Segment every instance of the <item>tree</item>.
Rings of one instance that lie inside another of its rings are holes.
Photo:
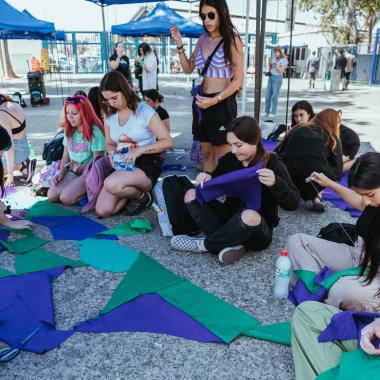
[[[8,42],[6,39],[4,40],[3,41],[4,55],[6,71],[8,78],[18,78],[18,76],[14,73],[10,58],[8,46]]]

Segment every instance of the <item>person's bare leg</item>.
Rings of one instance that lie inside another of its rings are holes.
[[[204,160],[203,168],[205,172],[212,172],[216,167],[216,155],[215,148],[211,143],[205,142],[201,142],[201,149]]]
[[[78,177],[77,175],[71,172],[66,172],[65,176],[64,177],[57,185],[53,184],[51,186],[48,191],[48,199],[53,202],[59,202],[60,200],[60,196],[62,192],[67,185]]]
[[[227,153],[230,152],[230,149],[228,144],[226,144],[222,145],[213,147],[215,148],[216,155],[215,160],[216,158],[216,162],[223,156]]]
[[[74,205],[78,203],[80,199],[82,199],[86,194],[86,188],[85,181],[82,175],[73,180],[65,186],[60,195],[60,201],[62,204],[69,205]]]
[[[128,200],[127,198],[121,199],[109,193],[103,188],[100,193],[98,197],[95,209],[96,213],[99,218],[103,218],[111,216],[121,211],[126,204]]]

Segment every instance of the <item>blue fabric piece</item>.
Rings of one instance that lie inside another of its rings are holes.
[[[19,342],[39,326],[40,329],[22,349],[41,354],[46,351],[57,347],[74,333],[74,331],[61,331],[55,329],[54,308],[52,296],[51,282],[60,275],[64,271],[63,267],[55,269],[27,274],[19,276],[11,276],[0,279],[0,339],[11,346],[19,344]]]
[[[10,234],[10,231],[3,228],[0,228],[0,240],[7,241],[8,238]],[[0,242],[0,252],[4,251],[5,249],[5,248]]]
[[[47,217],[32,217],[31,221],[36,224],[42,225],[49,228],[61,225],[75,221],[78,217],[79,216],[51,216]]]
[[[196,189],[196,197],[198,202],[202,205],[214,199],[224,195],[228,197],[237,197],[246,203],[247,208],[258,211],[261,207],[261,184],[258,179],[258,175],[256,171],[263,168],[264,164],[261,162],[255,166],[231,172],[214,178],[204,183],[203,187],[197,186]]]
[[[63,224],[54,226],[50,228],[51,232],[53,236],[54,240],[84,240],[88,238],[93,237],[100,232],[104,231],[109,228],[84,216],[78,216],[70,222]],[[109,240],[118,240],[118,237],[113,235],[99,235],[99,238]]]
[[[357,311],[344,311],[334,315],[325,330],[319,335],[318,340],[320,342],[331,342],[354,339],[358,341],[358,346],[360,349],[360,335],[363,328],[374,321],[374,319],[380,317],[380,313],[373,313]],[[379,347],[380,339],[377,339],[372,342],[377,347]]]

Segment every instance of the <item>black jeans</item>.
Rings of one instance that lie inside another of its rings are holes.
[[[206,234],[205,245],[206,249],[212,253],[217,254],[225,248],[239,245],[243,245],[247,248],[254,251],[262,250],[268,247],[272,240],[272,228],[268,226],[267,222],[262,218],[260,224],[256,226],[249,226],[243,223],[241,216],[242,211],[234,211],[229,209],[223,204],[215,200],[210,202],[202,206],[195,200],[186,204],[187,209],[200,230]]]

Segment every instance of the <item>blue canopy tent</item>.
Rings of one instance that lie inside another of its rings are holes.
[[[39,20],[24,13],[19,11],[4,0],[0,0],[0,39],[55,39],[55,28],[53,23]]]
[[[191,37],[198,38],[204,31],[203,26],[183,17],[169,7],[164,3],[159,4],[146,16],[137,20],[122,24],[112,26],[112,33],[127,36],[142,36],[146,35],[153,36],[170,36],[170,25],[177,25],[182,35],[186,37]]]

